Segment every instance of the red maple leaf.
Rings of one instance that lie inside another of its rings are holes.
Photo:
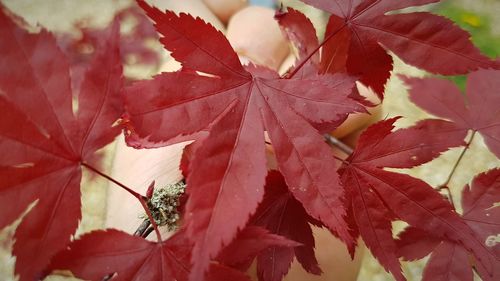
[[[139,237],[130,235],[120,231],[111,229],[96,231],[84,235],[77,240],[72,242],[66,250],[59,253],[52,261],[47,273],[53,270],[70,270],[75,276],[88,280],[101,280],[111,274],[116,274],[115,280],[151,280],[166,281],[173,280],[186,281],[189,273],[189,263],[192,244],[185,236],[181,230],[167,240],[160,243],[151,242]]]
[[[40,33],[33,34],[15,25],[6,14],[5,9],[0,6],[0,50],[2,57],[0,64],[0,203],[2,207],[1,229],[19,217],[31,203],[36,201],[36,205],[23,219],[16,232],[13,252],[16,257],[16,273],[20,274],[20,280],[38,279],[40,272],[56,252],[64,248],[77,228],[81,215],[80,189],[81,165],[95,165],[95,151],[114,140],[121,130],[113,124],[123,112],[120,94],[122,83],[122,68],[120,62],[118,46],[118,27],[114,25],[103,49],[92,63],[85,75],[78,99],[73,101],[68,63],[52,35],[43,29]]]
[[[158,40],[158,35],[151,22],[139,7],[133,5],[118,12],[114,17],[112,22],[117,21],[121,26],[125,26],[129,27],[132,22],[132,28],[126,32],[121,32],[120,41],[120,54],[123,65],[143,64],[152,67],[159,67],[161,58],[159,53],[148,45],[148,40]],[[87,27],[85,21],[74,24],[74,28],[81,33],[80,38],[71,33],[56,34],[58,43],[71,65],[72,87],[75,96],[77,96],[81,83],[90,61],[94,59],[96,52],[104,47],[108,33],[107,28],[93,28]],[[125,77],[125,84],[137,79],[135,77]]]
[[[134,23],[131,30],[123,34],[120,38],[120,52],[123,63],[131,62],[142,64],[158,65],[160,58],[160,54],[146,45],[148,40],[159,40],[158,36],[152,24],[139,7],[134,5],[120,11],[115,15],[113,20],[122,23],[126,21]],[[95,53],[94,51],[102,48],[101,44],[104,43],[107,36],[107,30],[103,29],[86,27],[84,22],[79,22],[75,24],[75,28],[81,32],[81,36],[77,38],[70,34],[65,34],[59,35],[58,42],[73,65],[87,62],[92,58]]]
[[[280,79],[277,73],[262,67],[253,66],[243,67],[225,37],[210,25],[183,13],[178,16],[168,11],[164,13],[139,1],[148,16],[154,20],[158,32],[164,37],[160,40],[175,59],[182,63],[184,71],[160,74],[152,80],[136,83],[127,89],[125,95],[127,112],[134,145],[144,147],[170,143],[206,130],[210,132],[194,155],[190,164],[187,182],[189,197],[186,207],[185,221],[188,235],[194,240],[192,278],[200,281],[210,259],[216,256],[220,249],[234,238],[239,228],[243,228],[263,196],[263,186],[267,170],[266,166],[264,132],[266,130],[274,147],[279,166],[294,197],[301,202],[308,213],[323,223],[348,243],[352,243],[343,217],[345,213],[341,200],[344,194],[336,173],[336,164],[329,147],[325,144],[321,135],[308,122],[331,122],[344,119],[347,113],[364,110],[357,102],[349,98],[355,80],[343,75],[319,75],[306,79]]]
[[[261,253],[270,248],[288,249],[302,245],[301,244],[279,235],[273,234],[261,227],[248,225],[240,231],[235,239],[217,255],[216,262],[211,262],[206,279],[208,281],[231,280],[246,280],[250,281],[250,278],[245,273],[251,265],[254,259]]]
[[[270,247],[283,248],[293,248],[301,245],[300,243],[287,239],[283,236],[273,234],[263,228],[250,225],[243,229],[233,241],[219,253],[217,260],[223,264],[235,268],[237,268],[243,271],[248,269],[248,268],[255,257],[264,250]]]
[[[326,11],[332,14],[327,25],[320,61],[320,71],[332,73],[345,69],[348,73],[361,77],[360,81],[372,88],[382,97],[385,83],[390,76],[392,68],[392,59],[385,49],[390,50],[407,63],[433,73],[448,75],[463,74],[481,67],[485,68],[494,66],[498,68],[498,63],[493,61],[481,54],[479,50],[469,41],[470,35],[446,18],[426,12],[398,13],[394,12],[405,8],[439,2],[439,0],[412,0],[404,1],[382,0],[351,0],[347,1],[313,0],[301,0],[310,5]],[[311,29],[301,29],[296,32],[304,31],[311,32]]]
[[[321,270],[316,259],[314,252],[315,242],[310,224],[320,225],[321,223],[309,216],[300,202],[295,199],[289,190],[282,175],[276,171],[270,171],[267,177],[264,198],[250,222],[252,224],[264,227],[276,234],[301,243],[302,245],[294,248],[274,247],[268,249],[259,254],[257,261],[257,272],[260,281],[281,281],[288,271],[295,256],[306,271],[315,274],[321,274]]]
[[[172,280],[187,281],[190,269],[190,257],[193,244],[187,237],[184,230],[180,230],[166,241],[157,243],[113,229],[90,232],[84,235],[70,244],[68,248],[56,255],[45,273],[49,274],[52,270],[70,270],[75,276],[89,280],[102,280],[107,276],[114,276],[114,280],[133,280],[168,281]],[[237,267],[252,261],[259,252],[271,246],[290,247],[297,246],[301,244],[273,234],[260,227],[250,226],[241,231],[233,242],[221,252],[217,259],[210,264],[206,279],[210,281],[229,280],[250,280],[246,274]]]
[[[493,169],[475,177],[471,184],[464,187],[462,194],[462,218],[467,223],[477,236],[489,249],[492,256],[496,257],[495,271],[491,277],[480,264],[476,263],[475,266],[483,280],[497,280],[500,275],[500,246],[498,242],[500,231],[500,209],[497,204],[500,199],[500,169]],[[406,229],[399,236],[398,242],[400,255],[406,260],[413,260],[420,259],[431,253],[430,258],[424,270],[423,280],[454,280],[473,281],[472,264],[468,252],[462,245],[435,237],[433,232],[426,232],[412,227]]]
[[[395,242],[392,235],[391,222],[397,219],[402,220],[411,225],[430,232],[439,237],[458,243],[471,251],[491,273],[492,267],[491,257],[481,241],[477,239],[472,230],[455,212],[451,205],[436,191],[425,182],[407,175],[383,170],[383,168],[410,168],[431,160],[450,147],[462,145],[466,131],[450,122],[438,120],[424,120],[413,127],[396,131],[392,133],[394,118],[369,127],[361,136],[358,142],[358,146],[343,168],[342,180],[351,200],[353,215],[359,232],[367,246],[384,267],[393,274],[397,280],[405,280],[400,268]]]
[[[500,97],[498,90],[500,87],[500,71],[492,70],[480,70],[468,75],[466,93],[464,96],[456,85],[450,81],[433,78],[426,78],[422,79],[401,77],[411,88],[409,92],[411,101],[433,115],[453,121],[458,127],[480,133],[489,149],[500,159]]]

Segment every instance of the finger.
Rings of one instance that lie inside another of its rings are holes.
[[[230,20],[227,29],[226,36],[236,52],[241,56],[245,57],[257,64],[266,66],[274,70],[278,70],[283,61],[288,55],[290,51],[288,42],[283,35],[278,24],[274,19],[274,10],[267,8],[255,6],[249,6],[237,12]]]
[[[243,8],[247,6],[248,4],[247,0],[202,0],[205,4],[219,19],[222,23],[227,24],[232,15]]]

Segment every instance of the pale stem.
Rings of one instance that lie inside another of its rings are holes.
[[[441,190],[446,189],[448,193],[449,200],[454,207],[454,202],[452,194],[450,189],[448,185],[456,171],[458,167],[466,152],[469,148],[472,142],[477,131],[473,131],[470,137],[465,146],[462,150],[458,158],[444,183],[437,187],[438,190]]]

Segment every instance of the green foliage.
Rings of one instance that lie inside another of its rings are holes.
[[[493,35],[492,28],[492,20],[491,15],[480,13],[476,13],[469,10],[461,4],[456,1],[446,1],[437,6],[436,11],[437,13],[450,19],[462,28],[466,30],[471,34],[473,43],[486,55],[493,58],[500,56],[500,36],[496,35]],[[463,90],[465,89],[466,81],[466,76],[460,75],[458,76],[441,76],[439,77],[453,81],[457,86]]]

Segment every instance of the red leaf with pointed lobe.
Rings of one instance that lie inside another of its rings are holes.
[[[91,232],[72,242],[67,249],[57,254],[53,259],[45,274],[48,274],[54,270],[70,270],[75,276],[88,280],[96,280],[101,281],[106,276],[114,274],[113,280],[135,280],[166,281],[175,280],[184,281],[188,280],[190,268],[190,257],[193,244],[182,229],[167,240],[160,243],[151,242],[136,236],[112,229]],[[244,229],[232,243],[218,256],[218,262],[211,262],[206,278],[207,281],[232,280],[249,280],[251,279],[237,267],[254,259],[257,254],[270,246],[293,247],[301,244],[273,234],[260,227],[251,226]]]
[[[120,40],[119,44],[120,48],[120,55],[122,63],[127,65],[136,64],[148,65],[150,67],[159,67],[161,61],[161,57],[160,53],[148,44],[150,40],[158,40],[158,36],[152,24],[139,7],[133,5],[118,12],[114,17],[111,24],[116,21],[119,25],[127,27],[127,32],[121,32]],[[67,57],[71,68],[72,84],[73,94],[77,97],[88,63],[94,59],[98,52],[97,51],[103,48],[108,34],[106,28],[96,28],[88,27],[85,20],[74,24],[74,28],[81,34],[77,37],[71,33],[56,34],[58,44]],[[137,77],[127,77],[125,83],[129,83]]]
[[[493,238],[498,236],[500,232],[500,210],[499,206],[500,198],[500,168],[497,168],[481,174],[474,178],[471,185],[465,186],[462,193],[462,206],[463,212],[462,216],[468,225],[472,227],[479,236],[495,253],[500,258],[500,247],[499,242],[495,243]]]
[[[238,230],[243,228],[263,197],[263,188],[266,172],[264,129],[268,133],[276,153],[279,166],[294,196],[302,203],[309,214],[322,221],[348,243],[353,243],[343,218],[345,211],[341,203],[343,192],[336,174],[336,163],[321,135],[308,122],[331,122],[345,118],[346,114],[364,109],[357,102],[349,98],[355,80],[344,76],[317,76],[306,79],[280,79],[277,73],[261,67],[251,66],[244,68],[225,37],[210,25],[183,13],[178,16],[168,11],[164,13],[140,1],[140,5],[153,20],[157,29],[162,36],[161,41],[175,59],[193,72],[163,73],[152,80],[136,83],[127,89],[125,95],[128,116],[135,135],[144,140],[144,146],[154,143],[165,143],[180,136],[189,136],[205,130],[210,132],[194,155],[189,168],[190,173],[187,179],[189,198],[186,207],[187,234],[194,240],[192,280],[202,280],[210,259],[233,240]],[[229,220],[226,214],[233,214]]]
[[[188,177],[189,173],[189,168],[190,164],[193,159],[194,155],[194,153],[197,148],[202,142],[203,141],[197,141],[185,146],[184,148],[179,166],[179,168],[181,171],[184,178],[184,179]]]
[[[479,70],[469,75],[467,80],[466,95],[464,96],[457,87],[450,81],[433,78],[426,78],[422,79],[402,77],[406,84],[410,86],[410,99],[417,105],[432,114],[451,121],[461,128],[478,132],[482,135],[487,146],[500,159],[500,116],[498,113],[498,106],[500,103],[500,96],[497,91],[500,87],[500,71],[492,70]]]
[[[392,227],[391,222],[394,218],[390,210],[388,210],[379,196],[375,192],[365,191],[362,189],[369,187],[369,183],[355,173],[348,170],[342,177],[343,183],[347,186],[351,187],[349,195],[352,201],[354,218],[358,227],[359,233],[372,253],[386,269],[392,273],[396,280],[405,280],[399,263],[397,258],[396,245],[392,236]]]
[[[322,49],[322,54],[320,66],[320,71],[327,73],[347,72],[355,76],[360,78],[360,82],[371,87],[378,95],[382,99],[386,82],[390,77],[390,73],[393,68],[393,58],[376,42],[368,42],[360,38],[357,34],[352,32],[349,28],[345,28],[345,20],[334,15],[331,15],[325,31],[325,38]]]
[[[495,263],[493,275],[490,275],[480,263],[476,263],[475,266],[483,280],[497,280],[500,275],[500,245],[496,242],[500,233],[500,212],[497,205],[500,198],[500,169],[494,169],[476,176],[470,185],[464,187],[462,194],[462,207],[463,211],[462,218],[470,227],[487,248]],[[450,276],[455,276],[457,280],[472,281],[472,262],[468,257],[468,251],[462,245],[453,243],[435,236],[434,232],[427,232],[411,227],[404,230],[399,236],[400,255],[406,260],[420,259],[427,255],[432,253],[424,271],[424,280],[451,280],[446,278]]]
[[[398,240],[396,241],[398,250],[398,255],[406,261],[412,261],[421,259],[428,255],[440,244],[442,240],[429,234],[421,229],[414,227],[408,227],[398,234]]]
[[[428,255],[431,254],[424,269],[422,281],[447,280],[474,281],[473,277],[471,260],[467,251],[463,247],[458,244],[447,241],[443,241],[423,231],[413,227],[409,227],[399,235],[398,246],[401,246],[400,253],[405,260],[415,260],[423,258]],[[482,279],[485,280],[492,280],[490,279]]]
[[[114,16],[113,20],[121,24],[122,22],[132,23],[129,31],[120,36],[120,51],[122,62],[125,63],[132,61],[135,63],[143,64],[158,65],[160,61],[160,53],[147,46],[147,40],[158,40],[158,36],[152,24],[139,7],[134,5],[120,11]],[[95,50],[100,50],[107,36],[107,29],[92,28],[86,27],[84,22],[79,22],[74,26],[81,33],[80,37],[75,38],[75,36],[70,34],[63,34],[59,36],[58,42],[66,54],[72,65],[80,65],[92,59],[95,54]]]
[[[465,132],[449,122],[437,120],[425,120],[413,127],[399,130],[391,134],[393,123],[398,119],[391,119],[378,123],[368,128],[361,136],[358,142],[358,146],[348,160],[350,164],[344,165],[342,180],[351,197],[354,215],[360,233],[367,246],[386,269],[391,272],[397,280],[405,280],[400,273],[399,261],[397,259],[396,245],[392,237],[390,222],[399,219],[426,231],[432,231],[436,236],[441,238],[446,237],[452,241],[459,243],[473,252],[491,272],[492,266],[492,260],[484,246],[475,236],[471,228],[467,226],[453,210],[450,204],[437,192],[424,182],[406,175],[383,170],[384,167],[407,168],[422,164],[431,160],[450,147],[462,145]],[[445,135],[450,136],[446,140]]]
[[[265,195],[263,200],[250,222],[252,224],[264,227],[273,233],[301,243],[303,245],[295,248],[273,247],[268,249],[259,254],[257,261],[257,270],[260,281],[277,281],[282,280],[287,273],[295,256],[307,272],[315,274],[320,274],[321,270],[314,254],[315,242],[310,224],[319,225],[320,223],[307,214],[300,202],[296,200],[288,189],[283,177],[278,171],[270,171],[266,180]]]
[[[291,8],[287,8],[287,11],[279,11],[275,14],[275,18],[278,22],[283,31],[284,35],[293,43],[297,49],[299,59],[305,59],[308,55],[313,54],[311,58],[302,66],[298,73],[293,76],[297,78],[312,75],[318,72],[317,66],[319,62],[319,52],[314,52],[319,46],[319,44],[315,29],[312,23],[305,15],[298,11]],[[296,65],[287,71],[292,72],[297,65]]]
[[[367,128],[358,141],[357,148],[352,155],[353,161],[377,167],[404,168],[411,168],[431,161],[449,148],[465,145],[463,140],[467,133],[467,131],[450,122],[441,120],[431,119],[420,121],[412,127],[402,129],[392,132],[393,124],[397,119],[390,119],[385,122],[380,122]]]
[[[255,257],[264,250],[271,247],[282,248],[293,248],[302,245],[299,243],[288,239],[282,236],[270,233],[269,231],[261,227],[253,226],[250,225],[243,229],[231,243],[219,253],[217,260],[222,263],[228,266],[239,269],[242,271],[246,271]]]
[[[500,201],[500,169],[497,168],[481,174],[475,177],[471,184],[464,187],[462,194],[462,208],[463,212],[462,217],[465,221],[474,231],[479,238],[488,248],[491,255],[495,257],[496,264],[494,268],[495,270],[492,276],[490,277],[487,270],[480,263],[475,265],[484,281],[485,280],[498,280],[500,277],[500,244],[498,240],[500,233],[500,209],[498,205]]]
[[[344,22],[338,17],[330,17],[327,23],[325,31],[325,36],[332,38],[322,46],[322,53],[320,65],[320,71],[330,73],[345,72],[347,71],[346,64],[348,57],[349,47],[349,43],[351,40],[351,33],[346,29],[341,28]]]
[[[112,27],[111,34],[84,76],[78,99],[78,108],[74,114],[69,66],[51,34],[42,29],[40,33],[32,34],[16,26],[0,6],[0,50],[2,57],[0,68],[0,203],[2,210],[0,229],[19,217],[29,204],[37,200],[36,206],[27,214],[17,229],[13,253],[16,257],[16,271],[20,276],[20,280],[32,280],[40,277],[40,272],[56,252],[64,248],[74,233],[81,218],[80,186],[82,162],[96,165],[94,152],[114,140],[121,130],[113,125],[123,112],[120,94],[122,83],[122,70],[119,57],[117,25]]]
[[[327,62],[346,61],[346,68],[348,73],[361,77],[361,81],[375,90],[382,99],[384,87],[392,69],[392,60],[385,49],[392,51],[405,62],[433,73],[447,75],[464,74],[479,68],[499,67],[498,63],[484,56],[469,40],[470,35],[446,18],[425,12],[399,13],[394,12],[405,8],[439,2],[439,0],[414,0],[410,1],[370,0],[330,1],[326,0],[301,0],[305,3],[326,11],[332,14],[325,36],[322,55],[323,65],[323,71],[337,71],[342,68]]]
[[[188,280],[191,245],[181,231],[177,233],[166,241],[159,243],[151,242],[139,237],[130,235],[120,231],[111,229],[103,231],[95,231],[84,235],[70,244],[68,249],[55,256],[48,270],[69,270],[76,276],[83,279],[100,281],[108,275],[117,273],[113,280],[135,280],[166,281],[175,280],[184,281]]]
[[[458,244],[447,242],[443,242],[438,246],[431,255],[424,270],[422,278],[423,281],[447,281],[451,280],[462,281],[473,281],[474,278],[467,251]]]

